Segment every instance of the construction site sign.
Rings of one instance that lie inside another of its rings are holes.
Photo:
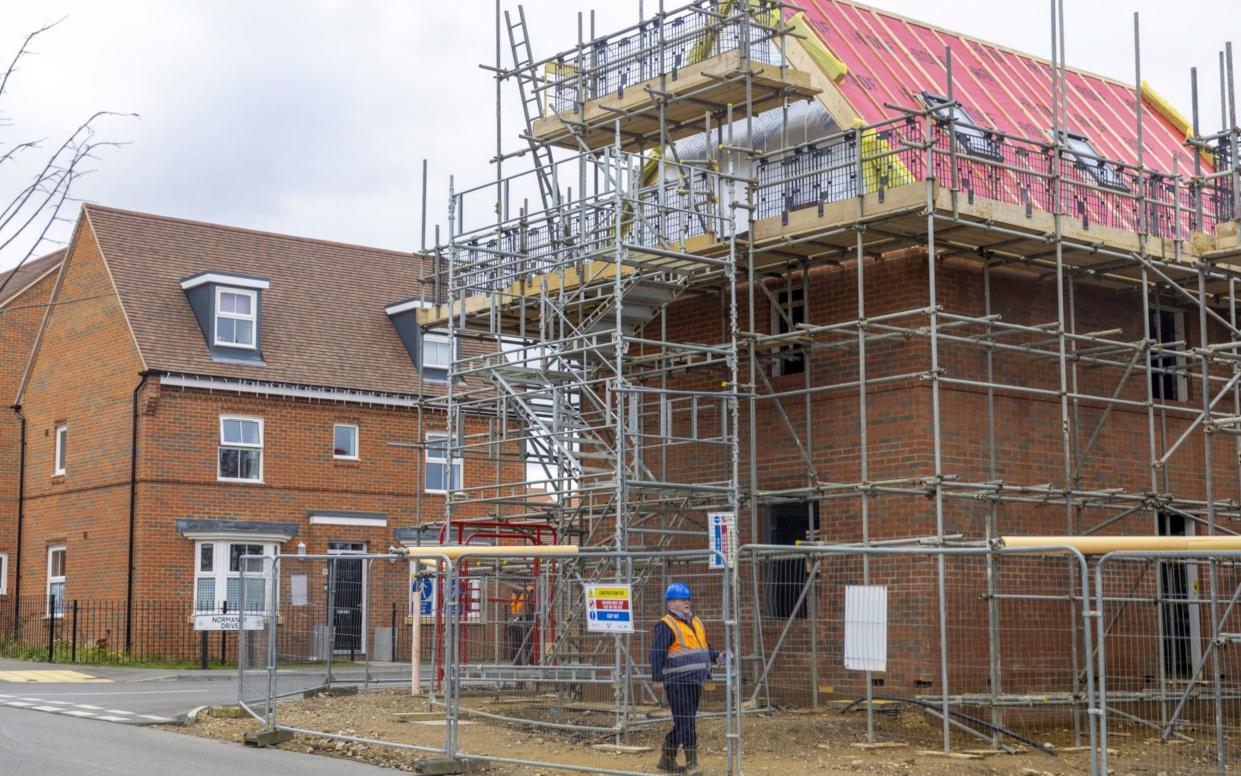
[[[634,633],[634,626],[631,584],[584,584],[587,614],[587,630],[593,632],[624,633]]]
[[[712,552],[709,561],[709,569],[734,568],[737,547],[736,534],[736,515],[732,512],[713,512],[708,514],[709,546]]]

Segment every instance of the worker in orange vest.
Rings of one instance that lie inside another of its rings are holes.
[[[723,656],[710,647],[703,622],[691,612],[692,593],[684,583],[673,583],[666,589],[665,598],[668,613],[656,623],[652,635],[650,654],[653,686],[657,692],[665,691],[673,716],[673,729],[666,735],[657,769],[669,773],[701,774],[697,761],[696,715],[701,697],[702,684],[710,678],[712,664],[719,664]],[[685,750],[686,764],[683,769],[676,763],[678,746]]]
[[[533,613],[532,609],[534,589],[532,585],[528,584],[513,593],[510,599],[509,634],[510,648],[514,665],[529,664],[532,644],[529,643],[531,636],[531,626],[533,622]]]

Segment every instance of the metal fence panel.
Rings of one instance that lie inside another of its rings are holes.
[[[1241,608],[1241,554],[1209,556],[1178,553],[1122,554],[1101,559],[1096,570],[1095,592],[1099,607],[1102,744],[1107,767],[1128,771],[1138,766],[1171,774],[1227,774],[1241,770]]]

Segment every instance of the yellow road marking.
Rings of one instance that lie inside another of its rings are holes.
[[[74,670],[19,670],[17,671],[0,671],[0,682],[29,683],[101,683],[112,682],[108,679],[97,677]]]

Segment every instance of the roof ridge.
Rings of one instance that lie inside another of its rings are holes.
[[[18,279],[18,273],[25,273],[31,275],[26,283],[19,287],[9,287],[0,292],[0,307],[20,296],[27,290],[47,276],[64,262],[67,249],[61,248],[34,259],[29,259],[9,270],[0,271],[0,287],[14,279]]]
[[[82,206],[83,210],[93,210],[174,223],[218,229],[236,233],[278,238],[301,243],[357,249],[396,256],[419,258],[431,258],[430,254],[425,254],[414,251],[403,251],[347,242],[302,236],[266,230],[242,227],[174,216],[153,213],[105,205],[93,202],[85,202]]]
[[[961,31],[952,29],[927,21],[885,9],[857,0],[830,0],[832,1],[873,12],[984,45],[1012,54],[1029,58],[1043,65],[1052,66],[1051,60],[1043,56],[1024,51]],[[1066,63],[1067,70],[1083,75],[1107,81],[1130,90],[1134,89],[1135,85],[1115,77],[1105,75],[1070,65]]]

